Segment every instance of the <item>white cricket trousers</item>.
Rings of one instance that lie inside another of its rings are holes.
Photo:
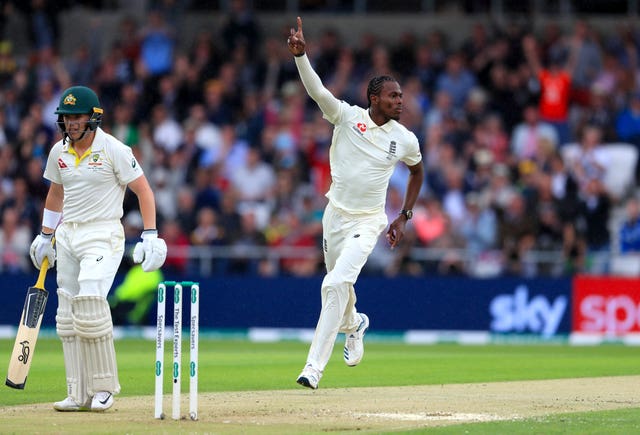
[[[62,342],[67,384],[67,395],[85,407],[97,392],[104,391],[116,394],[120,391],[117,370],[117,364],[113,339],[113,327],[109,305],[106,299],[123,256],[124,250],[124,230],[119,220],[113,220],[80,224],[70,223],[62,223],[56,230],[58,305],[56,316],[56,328]]]
[[[120,220],[111,220],[79,224],[63,222],[56,230],[57,272],[57,281],[58,287],[66,290],[72,297],[79,296],[98,296],[107,297],[122,259],[124,251],[124,231]]]
[[[323,251],[327,272],[322,283],[321,294],[322,308],[306,362],[322,373],[329,360],[338,332],[350,333],[356,330],[362,320],[355,307],[356,297],[354,286],[361,271],[377,242],[378,238],[387,225],[387,218],[385,213],[355,215],[346,213],[329,203],[325,209],[323,217]]]

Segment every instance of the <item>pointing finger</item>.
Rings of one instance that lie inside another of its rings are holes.
[[[298,32],[301,32],[302,30],[302,22],[301,17],[298,16],[297,19]]]

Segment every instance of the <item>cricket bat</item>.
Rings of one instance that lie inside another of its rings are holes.
[[[12,388],[19,389],[24,389],[27,377],[31,364],[48,296],[48,292],[44,287],[44,283],[48,267],[48,259],[45,257],[42,262],[37,281],[34,286],[28,288],[26,297],[13,350],[9,364],[6,385]]]

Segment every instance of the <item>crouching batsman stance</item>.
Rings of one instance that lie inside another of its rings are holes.
[[[114,395],[120,392],[113,336],[113,325],[107,296],[124,253],[124,232],[121,222],[125,192],[128,186],[137,196],[144,225],[141,241],[134,247],[134,261],[140,263],[145,271],[157,270],[165,261],[167,249],[164,240],[158,238],[154,195],[140,166],[133,155],[131,149],[100,128],[103,110],[94,91],[84,86],[74,86],[64,91],[56,111],[58,118],[57,124],[63,138],[53,146],[46,163],[44,178],[50,181],[50,187],[46,198],[41,231],[31,244],[30,255],[36,268],[40,269],[44,258],[48,258],[50,268],[57,261],[57,285],[58,305],[56,315],[56,330],[62,342],[67,384],[67,398],[54,404],[57,411],[105,411],[114,404]]]
[[[363,337],[369,325],[369,318],[355,309],[356,297],[354,286],[361,271],[388,222],[385,212],[385,203],[389,181],[397,161],[401,161],[408,166],[410,173],[402,210],[389,226],[386,236],[392,249],[403,239],[406,223],[412,216],[412,210],[423,182],[423,167],[419,144],[415,135],[398,122],[403,106],[403,96],[399,83],[390,76],[373,77],[369,82],[367,90],[368,108],[353,106],[337,99],[324,87],[306,55],[301,19],[297,17],[297,30],[292,29],[288,41],[288,47],[294,58],[302,82],[308,94],[318,105],[324,116],[334,127],[330,151],[331,185],[327,194],[328,202],[323,214],[323,251],[327,272],[322,282],[321,293],[322,307],[305,366],[296,381],[303,386],[316,389],[330,357],[338,332],[345,332],[344,360],[347,365],[356,366],[364,355]]]

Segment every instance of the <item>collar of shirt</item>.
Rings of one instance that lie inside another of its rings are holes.
[[[367,128],[370,129],[380,128],[386,132],[390,132],[392,128],[392,121],[394,120],[388,120],[385,124],[381,125],[377,125],[372,119],[369,112],[369,108],[365,110],[367,121]]]
[[[96,152],[103,150],[104,146],[104,140],[101,140],[105,134],[100,128],[97,128],[95,132],[96,133],[90,147],[86,150],[82,156],[78,155],[75,150],[71,146],[70,142],[66,141],[64,142],[62,147],[62,151],[70,154],[75,155],[76,161],[76,166],[86,157]]]

